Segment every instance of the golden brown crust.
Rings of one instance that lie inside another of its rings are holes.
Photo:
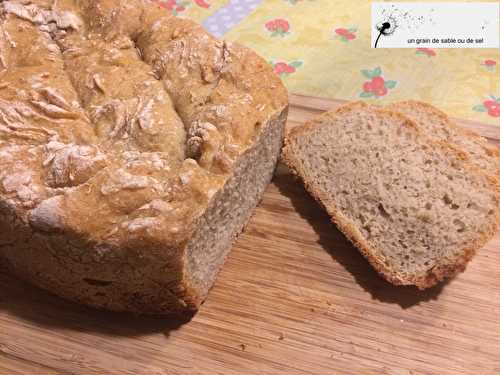
[[[365,239],[354,223],[342,214],[327,195],[317,189],[303,177],[307,175],[301,168],[301,164],[296,160],[296,154],[293,149],[293,144],[295,140],[303,136],[305,132],[313,130],[316,126],[320,126],[326,119],[360,108],[368,108],[367,104],[360,102],[353,102],[345,105],[333,111],[327,112],[317,117],[308,123],[293,129],[285,136],[285,144],[282,154],[282,158],[294,175],[298,176],[303,183],[306,189],[321,206],[329,213],[332,221],[360,251],[378,273],[388,281],[396,285],[414,285],[421,289],[432,287],[441,281],[465,270],[467,264],[473,256],[488,240],[492,238],[500,225],[500,208],[496,212],[496,224],[477,234],[476,238],[457,253],[456,257],[452,259],[441,259],[434,267],[423,274],[405,278],[398,275],[388,266],[375,256],[376,252]],[[464,164],[464,168],[485,178],[496,193],[497,201],[500,202],[500,185],[496,177],[490,175],[470,162],[466,153],[450,143],[427,140],[431,147],[438,147],[452,158],[459,158]],[[425,137],[416,123],[402,114],[388,109],[372,106],[373,111],[396,117],[403,120],[403,124],[412,128],[421,137]]]

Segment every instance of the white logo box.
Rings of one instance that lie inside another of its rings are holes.
[[[378,2],[372,4],[372,23],[371,46],[374,47],[378,37],[377,48],[499,48],[500,28],[500,2]],[[386,22],[390,24],[390,29],[385,24]]]

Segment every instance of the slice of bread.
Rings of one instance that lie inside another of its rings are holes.
[[[475,252],[494,235],[500,220],[500,188],[497,181],[468,160],[467,155],[448,143],[431,139],[409,118],[399,113],[358,102],[347,105],[335,111],[324,114],[306,125],[292,130],[287,137],[283,154],[284,161],[303,181],[307,189],[327,211],[339,228],[359,249],[380,274],[393,284],[414,285],[422,289],[431,287],[441,280],[463,270]]]
[[[448,141],[458,146],[470,158],[471,162],[487,171],[495,176],[500,177],[500,153],[498,149],[489,145],[487,140],[473,132],[462,128],[457,125],[444,113],[430,104],[418,101],[412,100],[390,104],[385,108],[402,113],[418,124],[422,131],[436,140]]]

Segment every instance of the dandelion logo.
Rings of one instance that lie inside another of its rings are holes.
[[[398,25],[396,19],[391,16],[385,21],[377,23],[375,27],[376,29],[379,33],[375,43],[375,48],[377,48],[379,40],[380,40],[381,36],[389,36],[393,34],[398,27]]]

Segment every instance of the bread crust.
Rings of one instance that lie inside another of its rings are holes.
[[[345,105],[335,110],[327,112],[317,117],[308,123],[294,128],[285,136],[285,144],[282,154],[282,159],[294,175],[300,179],[307,190],[312,196],[329,214],[332,221],[359,250],[378,273],[391,283],[397,285],[414,285],[421,289],[425,289],[434,286],[441,281],[465,270],[467,264],[478,250],[485,245],[487,241],[494,236],[500,224],[500,208],[495,211],[496,221],[495,225],[484,229],[472,242],[468,244],[452,259],[441,259],[435,266],[424,273],[407,277],[401,277],[396,272],[375,256],[376,252],[363,236],[354,223],[345,216],[325,194],[314,187],[312,183],[303,178],[307,175],[296,159],[296,154],[293,149],[294,141],[321,124],[326,119],[360,108],[365,109],[369,107],[374,111],[397,117],[407,126],[413,128],[419,137],[426,138],[424,134],[416,123],[401,113],[387,109],[368,105],[362,102],[353,102]],[[500,185],[497,179],[471,163],[466,153],[447,142],[438,142],[426,139],[430,146],[439,148],[453,158],[458,158],[464,162],[465,169],[485,177],[492,188],[496,193],[497,201],[500,202]]]

